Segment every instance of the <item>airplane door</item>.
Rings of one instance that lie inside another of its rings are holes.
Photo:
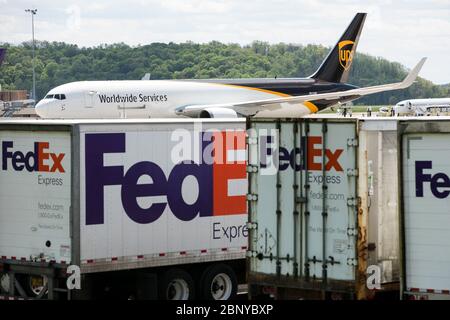
[[[94,108],[95,104],[95,98],[96,92],[94,91],[90,91],[86,93],[85,98],[85,107],[88,108]]]
[[[120,118],[125,119],[127,117],[126,110],[125,102],[123,102],[122,106],[119,106],[119,110]]]

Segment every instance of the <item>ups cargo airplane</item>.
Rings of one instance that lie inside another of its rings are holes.
[[[368,94],[406,88],[412,84],[425,61],[424,57],[402,82],[361,88],[346,83],[366,15],[366,13],[358,13],[337,43],[314,74],[307,78],[239,79],[176,80],[88,81],[68,83],[52,89],[36,106],[36,113],[43,118],[141,118],[178,117],[233,118],[243,116],[270,117],[300,117],[323,109],[335,104],[347,102]]]

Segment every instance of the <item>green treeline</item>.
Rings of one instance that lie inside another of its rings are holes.
[[[42,98],[51,88],[69,82],[83,80],[112,80],[139,79],[146,73],[151,73],[151,79],[227,78],[305,77],[313,73],[320,64],[328,52],[330,48],[314,45],[269,44],[257,41],[250,45],[226,44],[214,41],[207,44],[198,44],[190,42],[177,44],[153,43],[149,45],[131,47],[123,43],[86,48],[80,48],[76,45],[57,42],[37,41],[36,75],[38,99]],[[365,54],[357,54],[352,67],[349,83],[359,86],[367,86],[399,81],[407,74],[407,70],[400,64]],[[1,45],[8,48],[6,58],[0,69],[0,83],[4,89],[32,89],[32,56],[31,43],[27,42],[17,46],[7,44]],[[421,78],[408,89],[372,95],[356,100],[355,104],[393,104],[403,99],[410,98],[442,97],[449,96],[450,87],[435,85],[430,81]]]

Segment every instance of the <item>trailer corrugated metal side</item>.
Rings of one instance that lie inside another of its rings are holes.
[[[357,252],[357,208],[358,202],[356,197],[357,177],[356,163],[357,153],[356,120],[303,120],[294,121],[250,121],[254,133],[249,139],[250,159],[250,190],[249,219],[250,223],[249,282],[261,284],[276,284],[280,286],[322,289],[345,288],[356,278]]]
[[[403,273],[402,290],[403,294],[429,299],[450,299],[450,177],[450,121],[435,121],[431,122],[419,121],[402,122],[402,158],[403,188],[402,244],[403,252]]]

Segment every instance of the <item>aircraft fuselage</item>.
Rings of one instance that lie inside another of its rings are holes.
[[[93,81],[73,82],[59,86],[49,91],[45,98],[37,104],[36,111],[41,117],[50,118],[145,118],[178,117],[177,110],[186,106],[220,104],[230,104],[246,101],[260,100],[317,93],[341,91],[356,88],[351,85],[339,83],[327,83],[308,78],[304,79],[222,79],[200,80],[158,80],[142,81],[138,80],[118,81]],[[275,110],[261,111],[257,116],[267,117],[300,116],[323,109],[339,101],[320,101],[313,104],[282,105]]]

